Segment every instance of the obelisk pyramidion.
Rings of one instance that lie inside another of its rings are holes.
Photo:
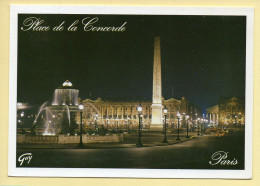
[[[152,121],[150,126],[150,130],[155,131],[160,131],[163,129],[162,114],[162,107],[163,109],[162,102],[162,92],[161,73],[161,61],[160,42],[160,37],[155,37],[154,44],[154,55],[153,74],[153,91],[152,110]]]

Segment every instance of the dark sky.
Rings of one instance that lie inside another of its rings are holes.
[[[183,95],[204,109],[217,103],[221,97],[245,97],[245,73],[246,17],[240,16],[166,16],[114,15],[18,15],[18,101],[24,101],[34,104],[41,104],[47,100],[51,101],[54,89],[61,85],[67,79],[73,83],[74,87],[80,90],[80,96],[84,99],[89,98],[91,93],[92,98],[102,97],[107,99],[118,98],[141,99],[152,99],[153,42],[156,35],[161,36],[162,76],[162,95],[167,99],[171,97],[180,99]],[[74,32],[63,31],[59,32],[47,31],[49,32],[21,31],[23,21],[29,17],[36,17],[44,20],[43,25],[54,27],[65,21],[65,29],[75,20],[79,20],[78,31]],[[86,17],[98,17],[99,21],[93,26],[120,26],[126,21],[126,32],[84,32],[81,20]]]

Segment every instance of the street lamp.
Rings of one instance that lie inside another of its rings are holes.
[[[116,118],[116,131],[118,134],[118,124],[119,118]]]
[[[95,117],[95,130],[98,131],[97,121],[98,119],[98,114],[96,112]]]
[[[189,127],[188,123],[189,115],[186,115],[186,122],[187,130],[187,134],[186,138],[189,138],[188,131],[189,131]]]
[[[177,127],[178,125],[178,135],[176,140],[180,140],[179,141],[181,140],[179,136],[179,130],[180,126],[179,125],[180,117],[180,113],[178,111],[177,115],[178,123]]]
[[[207,126],[207,124],[208,120],[206,119],[205,118],[204,125],[204,134],[206,134]]]
[[[106,126],[109,131],[108,124],[108,118],[106,118]]]
[[[109,131],[110,122],[108,118],[107,121],[107,130]]]
[[[140,128],[141,133],[140,136],[142,136],[142,133],[144,125],[143,119],[144,121],[144,115],[142,113],[140,116],[140,124],[141,122],[140,126],[141,130]]]
[[[142,147],[143,145],[141,141],[141,116],[142,108],[141,104],[140,104],[137,109],[138,109],[139,119],[139,126],[138,130],[139,132],[138,136],[138,140],[136,144],[137,147]]]
[[[235,129],[237,126],[237,115],[235,115]]]
[[[83,147],[82,136],[82,132],[83,134],[82,130],[83,130],[82,127],[83,129],[82,122],[82,115],[84,107],[84,105],[82,104],[79,105],[80,113],[80,140],[79,147]]]
[[[203,130],[204,136],[206,132],[205,129],[205,125],[206,119],[204,117],[203,122]]]
[[[204,133],[205,128],[203,127],[205,127],[204,123],[205,125],[205,119],[203,117],[201,120],[201,135],[205,134]]]
[[[200,135],[199,124],[200,126],[200,118],[197,118],[197,122],[198,134],[196,135]]]
[[[200,132],[202,136],[203,134],[203,127],[204,119],[202,117],[200,120]]]
[[[24,112],[22,111],[20,115],[21,115],[21,124],[22,132],[24,132],[23,126],[23,122]]]
[[[128,117],[127,120],[127,129],[129,132],[130,128],[130,121],[129,123],[130,117]]]
[[[166,124],[167,110],[165,105],[164,112],[164,138],[162,142],[163,143],[168,143],[168,141],[166,137],[166,132],[167,128]]]
[[[125,127],[127,133],[128,130],[128,119],[126,119],[125,122]]]

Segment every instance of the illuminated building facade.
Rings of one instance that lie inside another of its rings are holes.
[[[240,125],[244,125],[245,123],[245,104],[244,100],[239,99],[235,97],[232,98],[223,100],[218,103],[220,104],[214,106],[207,109],[206,108],[208,118],[209,118],[211,124],[229,125],[233,125],[235,124]]]
[[[152,121],[152,101],[107,101],[100,98],[96,100],[87,99],[82,102],[84,106],[83,115],[83,121],[85,128],[93,128],[94,124],[102,125],[109,129],[114,128],[118,125],[120,129],[130,129],[138,127],[138,118],[139,114],[137,108],[141,103],[142,109],[142,114],[141,112],[142,121],[142,125],[143,129],[149,129]],[[168,128],[176,128],[178,120],[177,115],[178,111],[181,115],[180,120],[181,127],[186,127],[186,122],[193,126],[195,118],[202,114],[201,113],[200,109],[185,98],[183,97],[179,100],[173,98],[166,100],[162,99],[162,105],[167,108],[167,122]],[[184,121],[185,115],[189,115],[188,121]],[[78,114],[77,121],[80,119]]]

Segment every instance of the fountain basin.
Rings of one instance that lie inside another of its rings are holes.
[[[36,144],[44,144],[48,143],[61,144],[75,144],[80,142],[80,136],[78,135],[74,136],[70,136],[63,134],[56,135],[54,136],[49,136],[41,135],[33,136],[21,134],[22,135],[17,135],[17,143]],[[83,134],[82,137],[83,143],[105,143],[118,142],[123,141],[123,134],[114,134],[102,136],[96,135],[91,135]]]

